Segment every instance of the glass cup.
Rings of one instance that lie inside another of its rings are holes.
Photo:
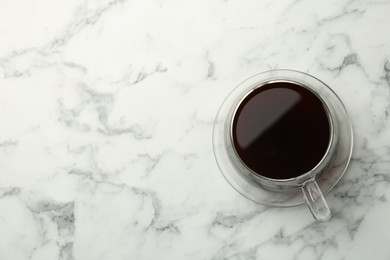
[[[318,79],[305,73],[291,70],[272,70],[255,75],[237,86],[228,96],[223,103],[219,111],[214,124],[213,139],[214,154],[221,171],[226,179],[235,189],[248,198],[265,205],[274,206],[294,206],[306,203],[315,219],[319,221],[327,220],[332,216],[323,194],[330,190],[340,179],[344,173],[351,158],[353,142],[351,125],[345,107],[335,93],[324,83]],[[232,136],[232,127],[237,108],[246,96],[254,90],[274,82],[289,82],[307,89],[317,96],[321,100],[327,114],[330,132],[328,147],[324,155],[317,165],[309,171],[303,172],[295,178],[283,179],[274,179],[263,176],[259,173],[253,171],[243,163],[235,148]]]

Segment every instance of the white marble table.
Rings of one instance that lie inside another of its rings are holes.
[[[357,1],[311,1],[307,0],[271,1],[221,1],[136,0],[64,1],[0,1],[0,260],[186,259],[390,259],[390,15],[390,0]],[[355,147],[352,161],[344,179],[326,196],[334,217],[327,223],[315,223],[306,206],[285,209],[264,207],[247,200],[230,187],[219,172],[212,152],[212,128],[217,109],[228,92],[241,81],[255,73],[276,68],[288,68],[307,72],[323,80],[333,88],[345,103],[354,125]]]

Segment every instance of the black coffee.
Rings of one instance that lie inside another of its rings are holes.
[[[330,126],[326,110],[321,100],[309,90],[294,83],[282,82],[275,82],[263,86],[253,91],[240,103],[233,120],[232,136],[236,151],[244,164],[256,173],[269,178],[278,179],[286,179],[296,177],[312,169],[320,162],[327,150],[330,139]]]

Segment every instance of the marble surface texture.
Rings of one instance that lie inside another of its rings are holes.
[[[390,0],[341,0],[319,1],[301,0],[263,1],[213,0],[188,1],[170,0],[68,0],[4,1],[0,1],[0,260],[195,259],[332,259],[390,259],[390,32]],[[355,148],[349,169],[343,179],[326,197],[334,216],[327,223],[315,223],[306,206],[290,208],[268,208],[249,201],[236,192],[223,178],[214,159],[212,147],[212,127],[217,110],[226,95],[241,81],[256,73],[274,68],[288,68],[308,72],[330,85],[346,104],[354,127]]]

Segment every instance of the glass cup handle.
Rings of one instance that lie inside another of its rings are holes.
[[[331,213],[328,206],[318,185],[315,179],[311,179],[303,184],[301,188],[305,199],[308,206],[314,218],[318,221],[325,221],[330,219],[331,215]]]

